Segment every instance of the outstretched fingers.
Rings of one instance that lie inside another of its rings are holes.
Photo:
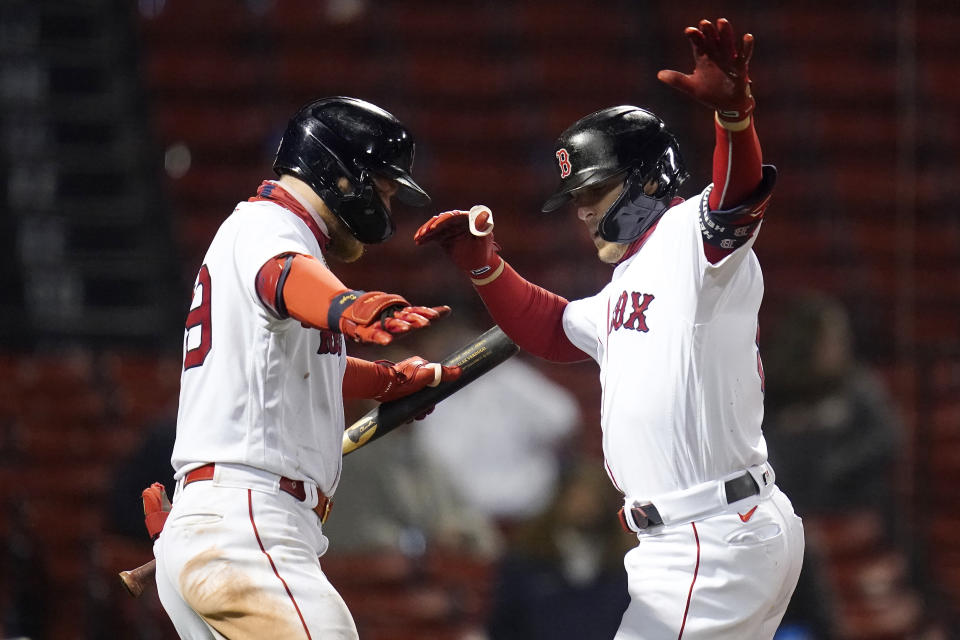
[[[686,93],[692,93],[693,89],[692,76],[673,70],[660,70],[657,75],[658,80],[673,88]]]
[[[737,56],[737,43],[734,31],[727,19],[722,18],[717,21],[717,40],[718,48],[723,60],[733,62]]]
[[[449,314],[451,309],[448,305],[434,307],[416,306],[408,306],[393,313],[391,317],[385,318],[382,323],[384,329],[392,334],[401,334],[428,326],[433,322]]]
[[[739,60],[741,67],[745,69],[747,68],[752,57],[754,46],[754,35],[747,33],[742,37],[740,54],[739,55]]]
[[[434,241],[440,241],[453,236],[469,233],[469,222],[467,212],[455,210],[435,215],[418,229],[414,236],[415,243],[419,245]]]

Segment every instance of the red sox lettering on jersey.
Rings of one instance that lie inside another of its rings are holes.
[[[639,332],[647,332],[649,328],[646,321],[646,312],[650,304],[654,299],[654,295],[644,293],[623,291],[618,298],[609,327],[608,333],[622,328],[635,330]],[[625,317],[628,299],[632,306],[629,316]]]
[[[318,355],[331,354],[339,354],[342,350],[342,334],[325,329],[326,330],[319,330],[321,342],[317,352]]]

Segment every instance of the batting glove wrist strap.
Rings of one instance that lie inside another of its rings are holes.
[[[489,284],[497,279],[503,273],[506,262],[498,255],[494,255],[495,260],[491,261],[496,265],[492,267],[488,265],[481,269],[474,270],[470,270],[471,280],[474,286],[483,286]]]
[[[479,206],[470,211],[452,210],[436,215],[421,226],[414,236],[416,244],[421,245],[436,241],[459,269],[469,274],[471,278],[480,279],[485,278],[501,264],[498,253],[501,247],[494,241],[492,215],[488,208]],[[476,215],[470,214],[475,210]]]
[[[750,126],[752,119],[752,115],[749,115],[740,120],[736,121],[725,120],[721,115],[721,112],[717,111],[715,115],[716,122],[722,127],[728,131],[737,132],[746,130]]]

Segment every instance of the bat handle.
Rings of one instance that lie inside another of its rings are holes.
[[[156,569],[156,560],[153,559],[143,565],[132,570],[119,572],[119,576],[123,585],[133,597],[138,597],[142,594],[147,583],[152,582]]]

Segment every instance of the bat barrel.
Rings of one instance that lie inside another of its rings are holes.
[[[459,366],[463,372],[457,380],[441,383],[435,387],[427,387],[408,396],[382,404],[349,427],[344,433],[342,450],[345,455],[380,437],[413,418],[477,379],[518,352],[519,348],[498,326],[494,326],[471,342],[448,356],[440,363],[446,366]]]

